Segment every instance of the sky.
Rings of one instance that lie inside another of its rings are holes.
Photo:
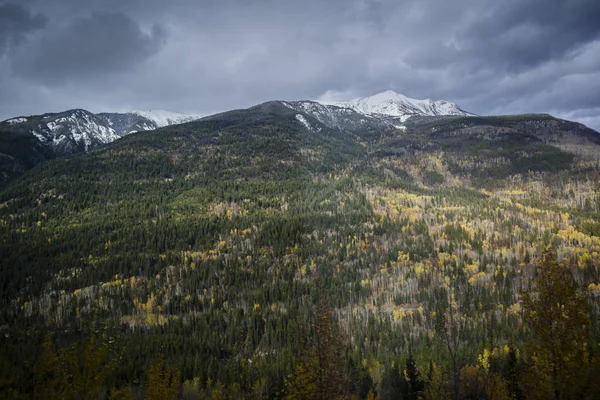
[[[539,112],[577,121],[600,131],[600,0],[587,0],[161,0],[0,0],[0,119],[83,107],[93,112],[162,109],[183,113],[206,114],[255,105],[270,100],[347,100],[370,95],[390,89],[410,97],[453,101],[469,112],[485,115]]]

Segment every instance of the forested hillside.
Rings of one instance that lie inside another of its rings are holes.
[[[131,134],[98,150],[41,163],[0,192],[0,398],[223,399],[454,399],[597,398],[600,394],[597,378],[600,374],[600,134],[581,125],[543,115],[496,117],[420,117],[408,120],[404,128],[346,132],[326,126],[310,115],[275,102],[152,131]]]
[[[195,120],[201,117],[171,113],[159,110],[143,112],[139,111],[128,113],[104,113],[94,114],[81,108],[57,113],[17,117],[0,122],[0,188],[23,174],[37,164],[43,161],[66,155],[83,152],[103,146],[119,138],[135,132],[152,130],[157,128]]]

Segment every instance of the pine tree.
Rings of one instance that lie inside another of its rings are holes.
[[[420,373],[413,358],[412,353],[410,353],[408,358],[406,362],[406,367],[402,376],[403,380],[403,399],[412,400],[417,400],[423,393],[425,387],[425,383],[421,378]]]
[[[578,293],[578,288],[569,269],[558,263],[552,251],[547,249],[539,266],[536,282],[537,293],[533,292],[524,293],[523,298],[524,317],[530,338],[527,344],[528,361],[529,367],[525,375],[528,397],[535,398],[553,398],[557,400],[578,397],[579,380],[588,363],[587,344],[588,346],[589,306],[586,299]]]
[[[513,399],[518,400],[522,400],[524,397],[520,386],[519,379],[519,365],[516,351],[513,346],[509,346],[509,351],[507,357],[507,361],[504,374],[507,378],[508,389],[510,394]]]
[[[68,399],[95,399],[102,394],[108,377],[113,373],[116,367],[116,361],[106,343],[95,338],[94,334],[90,332],[84,343],[83,347],[75,345],[71,345],[56,352],[53,349],[52,338],[49,334],[43,343],[41,358],[34,368],[35,379],[33,397],[41,399],[55,398]]]
[[[59,364],[59,360],[57,355],[53,349],[52,336],[47,334],[42,347],[42,353],[40,359],[36,364],[34,368],[34,387],[33,398],[38,399],[59,398],[63,397],[63,391],[66,386],[66,381]]]
[[[344,357],[342,344],[333,328],[329,309],[326,301],[322,300],[318,306],[317,319],[313,326],[314,336],[310,341],[309,350],[297,365],[294,374],[286,383],[286,400],[306,400],[345,399],[349,397],[348,389],[349,385],[344,372]]]
[[[163,355],[161,354],[155,363],[150,368],[148,374],[148,378],[146,386],[146,400],[175,400],[178,398],[180,378],[179,370],[166,367]]]
[[[400,398],[405,382],[401,375],[399,368],[395,364],[386,370],[382,381],[381,388],[381,400],[395,400]]]

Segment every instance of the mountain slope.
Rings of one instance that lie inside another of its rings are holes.
[[[312,101],[282,101],[281,104],[291,109],[311,116],[327,127],[356,135],[365,138],[375,138],[380,136],[390,130],[398,129],[400,127],[384,118],[365,115],[357,112],[349,108],[340,107],[332,105],[323,104]]]
[[[101,118],[85,110],[77,109],[54,114],[46,114],[42,116],[30,117],[25,121],[18,124],[11,124],[12,127],[18,125],[20,129],[26,129],[44,145],[51,149],[56,155],[69,154],[90,149],[105,144],[109,143],[119,138],[114,129],[106,126]]]
[[[233,187],[249,189],[254,196],[269,196],[273,194],[297,193],[310,183],[311,175],[331,171],[335,166],[365,159],[366,149],[340,132],[331,130],[309,116],[303,117],[313,126],[320,128],[320,134],[310,130],[296,118],[298,114],[273,101],[245,110],[238,110],[216,115],[193,122],[130,135],[110,145],[88,153],[80,153],[50,161],[34,168],[20,180],[2,192],[0,213],[11,212],[24,206],[30,190],[36,193],[53,193],[48,200],[53,204],[53,218],[70,218],[70,207],[63,209],[59,206],[63,199],[70,203],[95,210],[89,215],[95,220],[98,215],[107,215],[106,223],[113,224],[119,204],[128,208],[147,202],[152,205],[150,209],[139,209],[117,223],[137,225],[137,219],[155,215],[157,209],[184,210],[193,203],[203,209]],[[58,246],[66,246],[65,252],[77,239],[66,231]],[[62,268],[57,259],[38,272]],[[13,280],[13,295],[20,290],[19,285]],[[165,188],[169,194],[165,196],[154,197]],[[72,259],[72,267],[86,261]],[[72,231],[87,232],[87,228],[82,226]],[[3,265],[21,262],[12,258]],[[7,242],[1,242],[0,248],[6,248]],[[89,251],[99,243],[90,243]],[[26,251],[46,250],[37,247]],[[243,200],[237,196],[233,201]]]
[[[405,130],[388,131],[369,143],[340,129],[332,129],[323,122],[333,125],[336,119],[318,104],[309,104],[304,113],[296,110],[305,108],[305,103],[268,102],[245,110],[236,110],[203,118],[192,122],[129,135],[105,148],[52,161],[35,168],[18,182],[3,192],[0,201],[5,203],[5,212],[13,212],[33,201],[28,197],[52,193],[78,203],[77,208],[95,207],[128,198],[132,206],[142,200],[136,188],[151,187],[151,192],[158,193],[166,182],[173,192],[159,203],[183,198],[194,203],[203,204],[222,195],[215,187],[243,186],[250,182],[276,186],[290,179],[300,179],[303,184],[288,188],[295,192],[305,190],[311,179],[322,174],[352,168],[367,169],[376,175],[382,172],[396,174],[408,185],[428,185],[421,172],[397,166],[393,169],[402,173],[386,171],[385,164],[389,158],[406,159],[409,165],[416,154],[438,153],[448,158],[445,162],[446,173],[464,181],[464,185],[478,188],[483,176],[489,175],[495,185],[502,185],[498,178],[530,172],[559,172],[571,168],[575,157],[587,162],[598,158],[588,158],[589,154],[600,155],[600,134],[580,124],[556,119],[548,115],[530,115],[499,117],[454,117],[425,119]],[[115,211],[101,206],[95,213],[101,214]],[[356,117],[351,110],[340,109],[340,113]],[[314,117],[315,109],[324,114],[320,120]],[[106,184],[112,189],[105,195]]]
[[[87,151],[107,144],[121,137],[134,132],[156,129],[161,127],[190,121],[201,117],[171,113],[164,111],[157,111],[122,113],[102,113],[96,114],[80,109],[63,112],[24,117],[19,117],[0,122],[0,187],[7,182],[30,168],[38,162],[64,155]],[[21,138],[15,143],[15,137]]]
[[[23,131],[18,129],[13,130],[0,131],[0,189],[9,181],[23,174],[37,164],[55,157],[54,151],[45,146],[34,136],[27,131]]]
[[[4,362],[0,364],[0,380],[19,393],[31,393],[31,370],[40,358],[48,330],[59,347],[81,342],[87,324],[95,337],[106,337],[123,361],[115,364],[114,381],[143,390],[152,361],[167,354],[169,364],[178,368],[187,390],[210,394],[216,388],[226,390],[225,398],[251,398],[256,391],[280,397],[314,334],[319,312],[326,304],[352,379],[390,371],[411,353],[421,371],[433,366],[448,375],[450,359],[446,342],[437,339],[449,310],[459,322],[461,335],[455,345],[463,366],[474,369],[483,360],[501,361],[506,348],[519,347],[525,337],[521,308],[522,290],[535,288],[536,268],[543,250],[551,243],[597,309],[600,304],[600,238],[600,168],[596,159],[572,146],[586,146],[599,156],[598,133],[577,124],[543,115],[489,117],[445,116],[409,118],[405,130],[391,129],[368,139],[331,126],[346,112],[353,120],[361,114],[310,105],[270,102],[243,110],[235,110],[179,125],[132,134],[93,151],[74,154],[40,164],[0,192],[0,340]],[[358,398],[365,398],[373,385],[370,377]],[[388,379],[381,379],[378,389],[387,390]]]

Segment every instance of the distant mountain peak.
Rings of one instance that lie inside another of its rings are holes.
[[[164,110],[145,110],[139,111],[139,110],[131,112],[131,114],[135,114],[143,117],[155,123],[157,127],[162,127],[177,124],[188,122],[198,119],[202,118],[202,115],[191,115],[176,113]]]
[[[127,113],[100,113],[96,114],[79,108],[56,113],[49,113],[41,115],[24,117],[17,117],[0,122],[0,129],[16,129],[27,132],[35,138],[50,154],[61,155],[85,151],[107,144],[121,137],[134,132],[151,130],[171,125],[183,123],[202,118],[198,115],[188,115],[175,113],[163,110],[136,111]]]
[[[329,103],[339,107],[350,108],[362,114],[374,116],[378,115],[399,118],[402,122],[412,116],[472,115],[472,114],[461,109],[457,104],[443,100],[435,101],[428,99],[421,100],[411,98],[391,90],[386,91],[370,96],[343,102]]]
[[[357,98],[350,101],[358,101],[362,99],[366,101],[379,102],[379,103],[387,101],[399,101],[414,100],[402,94],[396,92],[392,90],[386,90],[386,91],[378,93],[374,95],[361,98]]]
[[[443,100],[435,101],[428,99],[423,100],[413,99],[392,90],[388,90],[371,96],[340,102],[316,101],[305,101],[281,102],[284,106],[309,115],[328,127],[353,132],[357,132],[369,129],[375,131],[390,128],[405,130],[404,122],[411,117],[469,116],[474,114],[462,110],[457,104]]]

